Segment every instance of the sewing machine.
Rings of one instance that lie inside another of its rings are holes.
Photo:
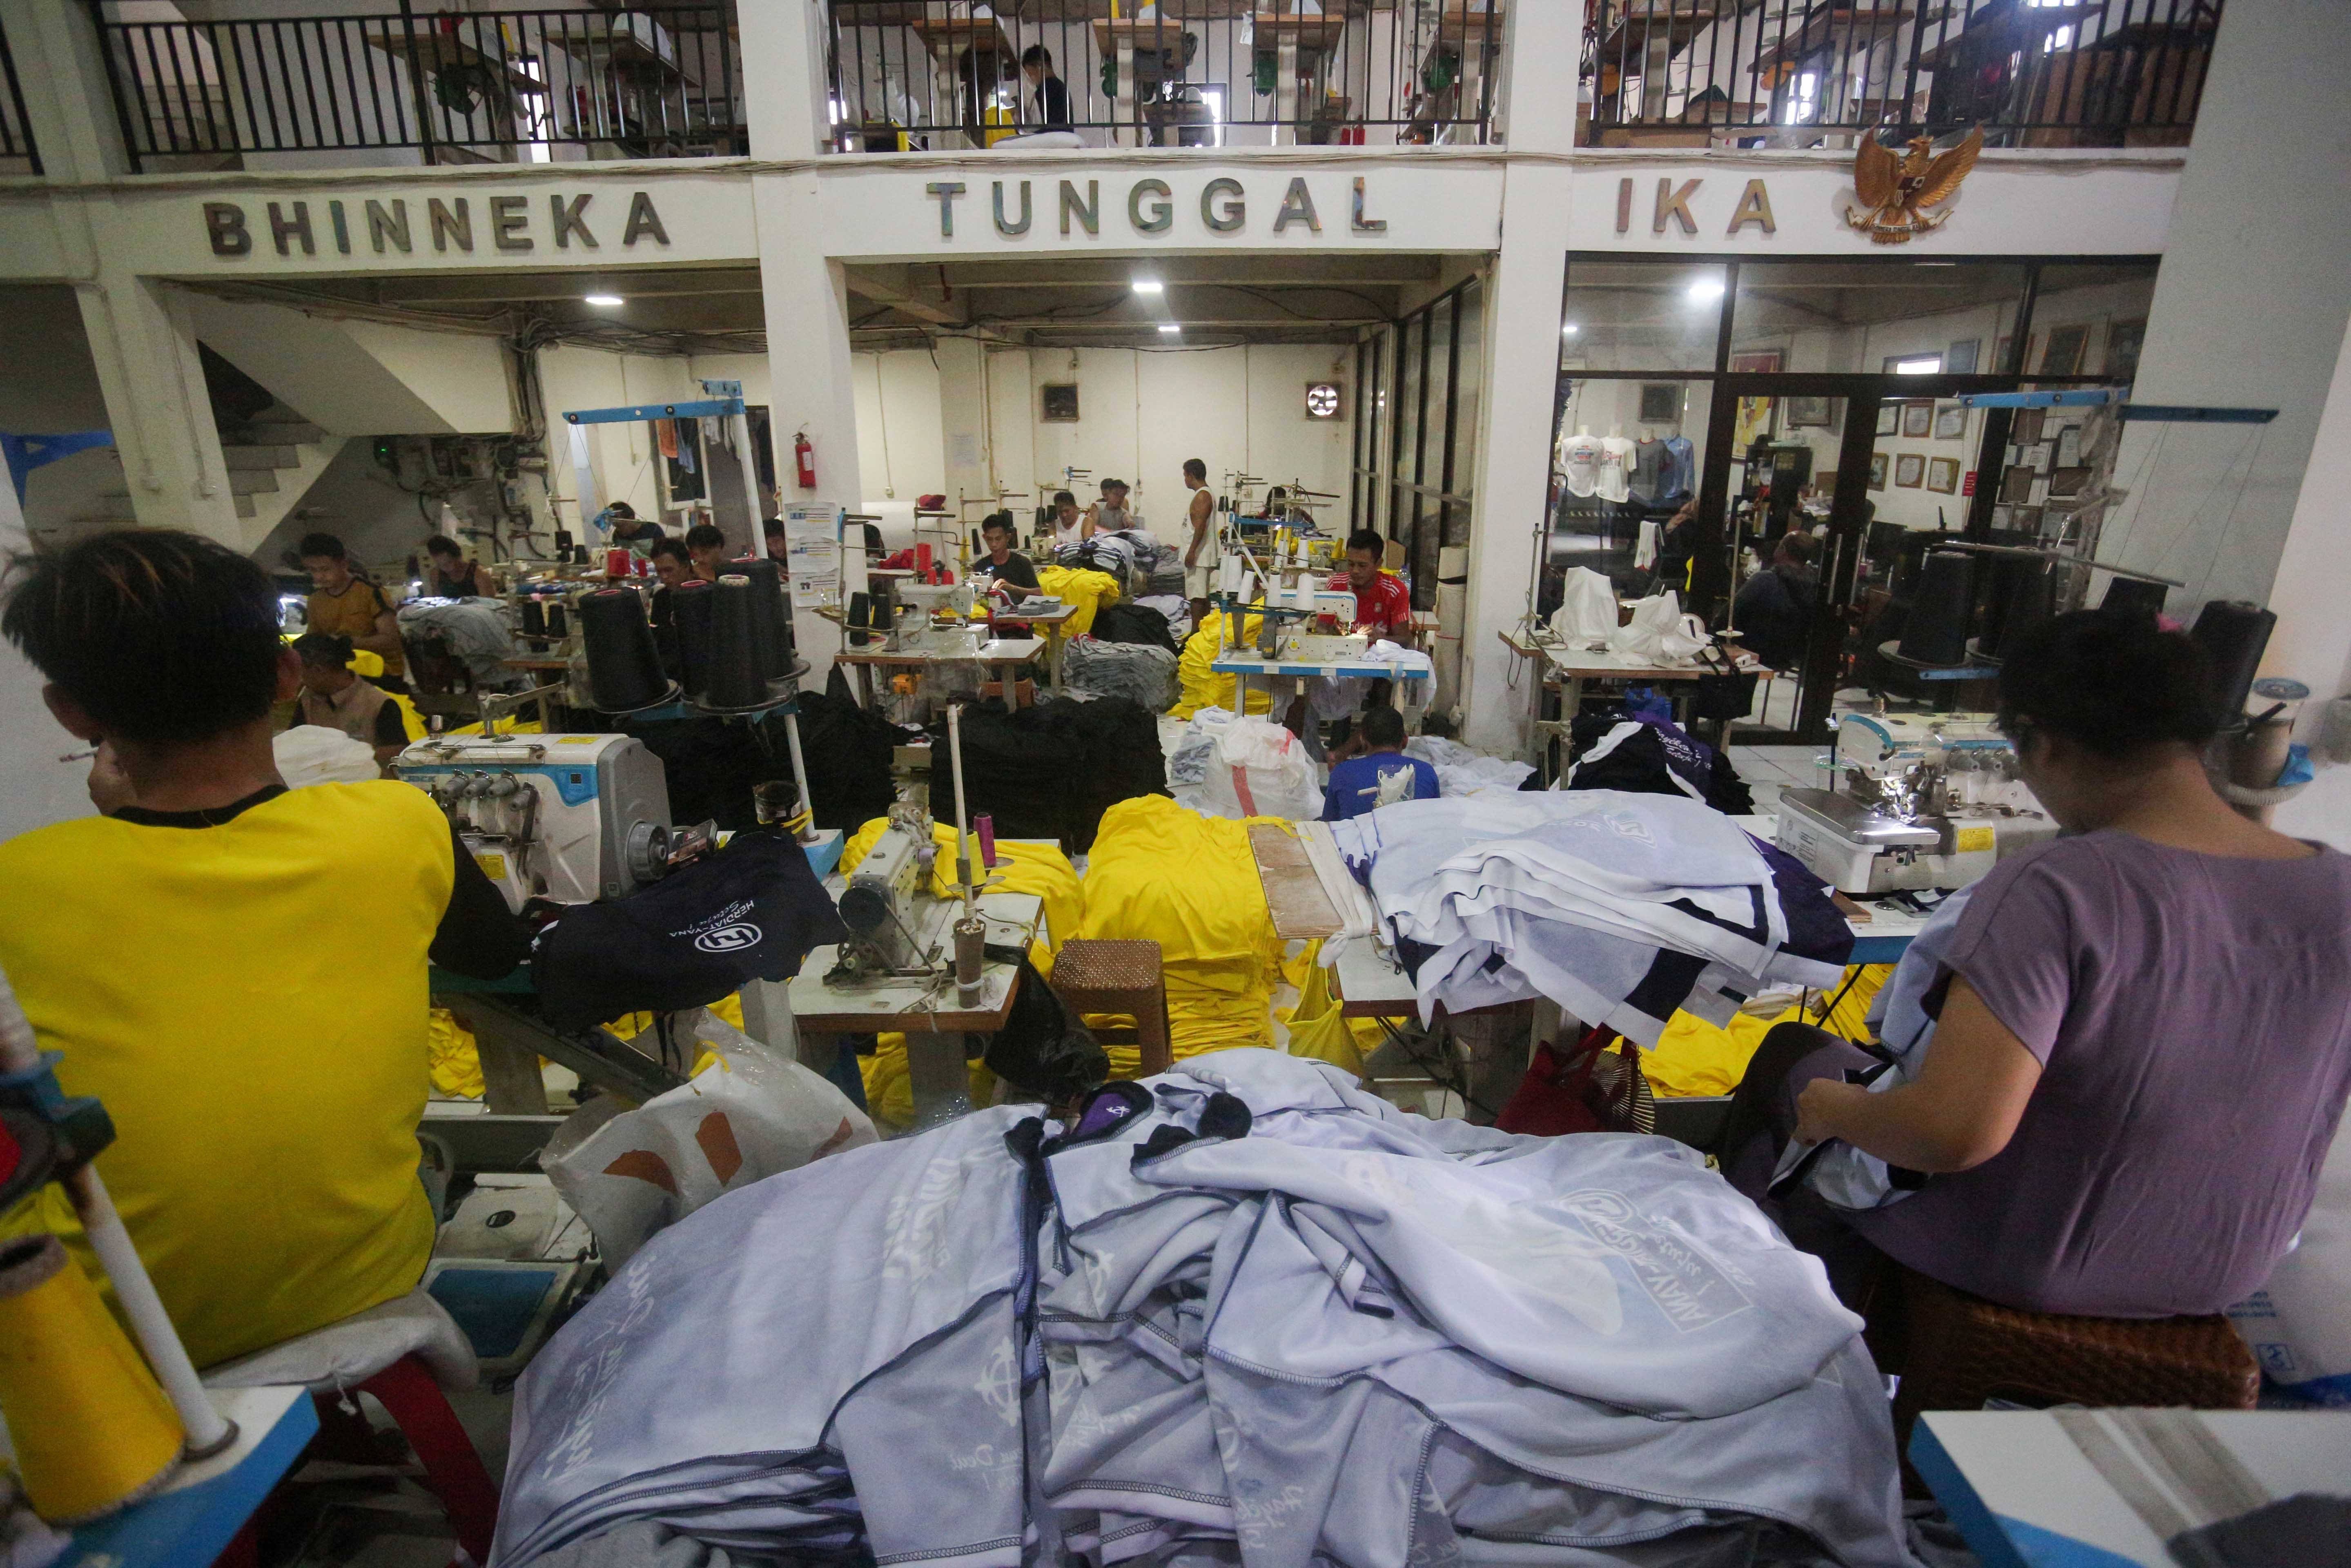
[[[622,896],[666,873],[674,840],[665,778],[660,760],[634,737],[599,734],[430,738],[411,744],[393,762],[394,775],[425,790],[452,820],[477,862],[517,912],[533,895],[572,904]]]
[[[910,811],[905,821],[895,818],[849,878],[837,904],[852,936],[840,946],[838,962],[827,977],[829,983],[877,977],[926,975],[935,967],[935,944],[927,944],[917,929],[928,924],[932,910],[917,906],[938,903],[927,896],[931,858],[935,851],[926,819],[916,823]]]
[[[1779,798],[1777,842],[1835,888],[1853,896],[1968,885],[1986,875],[2006,855],[2054,836],[2058,829],[2017,776],[2013,747],[1985,715],[1851,715],[1844,716],[1831,757],[1836,780],[1833,788],[1785,789]]]

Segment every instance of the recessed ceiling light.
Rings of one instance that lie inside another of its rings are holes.
[[[619,307],[625,303],[624,298],[617,295],[606,293],[592,293],[583,296],[583,303],[590,307],[606,308]]]
[[[1724,282],[1719,277],[1705,277],[1692,284],[1687,290],[1688,298],[1696,302],[1708,302],[1719,299],[1725,292]]]
[[[1170,323],[1159,325],[1158,330],[1162,335],[1177,334],[1183,329],[1180,325]]]
[[[1134,277],[1131,285],[1133,291],[1140,295],[1159,295],[1164,293],[1164,283],[1158,279],[1146,277]]]
[[[1577,335],[1580,330],[1579,324],[1573,322],[1568,322],[1563,325],[1562,331],[1562,336],[1572,337]]]

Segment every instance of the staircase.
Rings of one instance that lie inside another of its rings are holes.
[[[309,489],[348,438],[329,435],[286,406],[275,402],[236,426],[222,429],[222,452],[237,517],[248,520],[243,535],[248,548],[266,538]],[[75,520],[110,528],[135,524],[133,503],[126,484],[122,489],[101,496],[96,507]]]

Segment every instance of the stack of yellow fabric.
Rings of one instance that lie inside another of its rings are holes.
[[[1281,944],[1273,928],[1243,822],[1207,818],[1155,795],[1118,802],[1106,810],[1089,858],[1081,936],[1092,939],[1153,939],[1160,944],[1175,1057],[1239,1046],[1271,1047],[1271,991],[1280,974]],[[1113,1073],[1132,1076],[1139,1065],[1134,1047],[1109,1046]]]
[[[1643,1054],[1643,1069],[1656,1094],[1671,1096],[1714,1096],[1732,1093],[1744,1075],[1748,1064],[1770,1030],[1785,1021],[1811,1022],[1844,1039],[1861,1041],[1873,1038],[1864,1020],[1874,995],[1894,972],[1891,965],[1850,967],[1838,991],[1810,998],[1809,1007],[1794,1007],[1768,1017],[1739,1013],[1727,1027],[1718,1027],[1685,1011],[1674,1014],[1655,1049]],[[1833,999],[1836,1006],[1824,1019],[1818,1010]]]
[[[1028,841],[998,842],[998,891],[1032,894],[1044,900],[1046,930],[1030,948],[1030,961],[1041,973],[1050,975],[1057,946],[1080,930],[1083,894],[1075,869],[1056,846]],[[875,1052],[858,1059],[870,1112],[877,1120],[900,1128],[913,1124],[914,1109],[904,1034],[892,1032],[878,1035]],[[933,823],[939,856],[934,866],[932,891],[939,898],[953,895],[955,831],[951,823]],[[844,876],[854,870],[888,827],[887,818],[867,821],[844,845],[840,870]],[[975,1105],[991,1103],[995,1089],[994,1076],[976,1059],[968,1066]]]
[[[447,1008],[434,1007],[428,1009],[428,1072],[433,1093],[443,1097],[480,1098],[486,1092],[475,1035]],[[603,1026],[622,1040],[630,1040],[652,1025],[653,1013],[639,1011],[623,1016]],[[738,1029],[745,1027],[739,995],[730,995],[711,1005],[709,1012]]]
[[[1187,719],[1203,707],[1217,707],[1232,711],[1237,677],[1214,672],[1211,666],[1217,655],[1224,616],[1221,611],[1211,609],[1184,646],[1179,660],[1180,700],[1169,712],[1174,718]],[[1271,709],[1271,694],[1263,682],[1249,692],[1248,713],[1263,715]],[[1241,643],[1259,635],[1260,618],[1242,617]]]
[[[1045,594],[1058,598],[1076,608],[1076,612],[1061,628],[1064,636],[1074,636],[1089,632],[1098,609],[1118,601],[1122,596],[1117,580],[1106,573],[1090,570],[1040,565],[1037,569],[1039,585]]]

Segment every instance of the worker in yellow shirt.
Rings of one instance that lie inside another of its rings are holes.
[[[356,649],[375,653],[383,661],[384,675],[378,684],[393,690],[406,690],[404,655],[392,600],[382,587],[355,571],[344,543],[333,534],[316,532],[306,535],[297,547],[298,557],[313,580],[313,592],[306,599],[307,628],[311,632],[349,636]]]
[[[427,959],[482,978],[505,975],[527,954],[525,934],[424,792],[392,779],[287,789],[274,765],[270,710],[300,688],[298,657],[278,641],[275,585],[250,559],[190,533],[126,531],[95,536],[24,568],[0,612],[0,629],[43,674],[48,708],[66,728],[105,752],[92,793],[107,814],[38,828],[0,845],[0,961],[68,1093],[99,1096],[119,1134],[98,1165],[165,1306],[199,1368],[269,1346],[409,1292],[420,1281],[434,1236],[415,1142],[427,1092]],[[36,1221],[71,1238],[71,1210],[52,1187]]]

